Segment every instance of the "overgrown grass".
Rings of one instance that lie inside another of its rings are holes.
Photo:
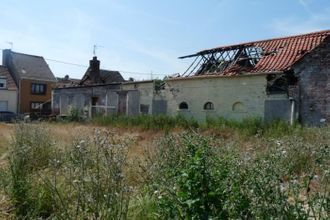
[[[130,194],[130,189],[125,180],[124,172],[127,148],[125,142],[118,143],[108,132],[95,131],[92,137],[79,138],[65,149],[56,146],[54,141],[49,134],[46,128],[35,125],[19,124],[15,132],[9,162],[9,169],[2,171],[1,180],[2,185],[9,196],[15,208],[14,210],[16,218],[29,219],[49,218],[62,219],[126,219]]]
[[[208,118],[203,122],[198,122],[192,118],[189,119],[179,115],[175,117],[163,115],[150,115],[128,116],[113,115],[111,116],[92,118],[92,123],[103,126],[110,126],[128,128],[136,127],[148,130],[163,130],[168,131],[175,128],[192,129],[199,129],[204,130],[211,129],[215,129],[220,131],[229,129],[238,132],[242,135],[251,136],[251,135],[279,137],[283,135],[290,135],[302,131],[302,126],[297,123],[291,125],[288,123],[280,120],[269,122],[264,122],[259,118],[246,118],[240,121],[232,119],[226,119],[222,117],[213,118]]]
[[[295,137],[291,140],[269,143],[268,148],[263,151],[241,153],[238,148],[227,148],[224,142],[196,134],[186,134],[168,137],[158,145],[157,149],[149,155],[148,162],[142,166],[149,195],[153,195],[152,200],[158,208],[155,212],[164,219],[272,219],[327,219],[329,212],[329,168],[324,167],[329,165],[330,151],[326,141],[313,145],[302,142],[300,138]]]
[[[98,125],[106,126],[110,125],[112,126],[128,128],[133,127],[137,127],[148,130],[168,130],[172,129],[176,127],[185,128],[196,128],[200,125],[193,119],[187,119],[182,116],[178,116],[174,117],[163,115],[159,115],[153,116],[147,115],[131,116],[133,117],[118,115],[111,115],[113,116],[99,117],[93,118],[92,122]]]
[[[238,219],[329,219],[329,188],[330,168],[329,128],[303,128],[299,126],[289,127],[285,124],[261,124],[256,120],[246,121],[244,125],[219,119],[219,121],[198,129],[231,129],[244,136],[251,135],[249,148],[243,147],[244,143],[241,139],[241,135],[235,136],[230,140],[215,136],[206,136],[201,132],[190,129],[182,132],[168,133],[146,149],[145,153],[134,163],[127,158],[130,143],[116,137],[105,129],[101,130],[97,129],[88,137],[76,137],[67,147],[59,146],[46,126],[23,124],[19,124],[14,133],[8,167],[3,167],[0,174],[0,185],[7,194],[13,206],[12,213],[15,218],[24,219]],[[130,119],[123,118],[124,126],[132,126]],[[182,127],[191,128],[190,122],[182,122]],[[152,127],[147,129],[165,129],[165,127]],[[148,119],[150,124],[157,119]],[[162,123],[168,123],[164,117]]]

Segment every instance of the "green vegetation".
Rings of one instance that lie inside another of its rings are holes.
[[[184,134],[166,137],[150,157],[144,171],[148,170],[147,183],[147,192],[153,196],[152,200],[158,208],[155,212],[166,219],[178,218],[183,219],[302,219],[314,218],[327,219],[329,212],[329,169],[330,152],[328,146],[324,143],[312,146],[305,143],[298,136],[284,142],[269,143],[268,148],[258,152],[249,151],[242,153],[235,147],[228,148],[224,142],[196,134]],[[313,183],[315,188],[311,189]]]
[[[12,142],[8,165],[0,169],[0,186],[9,198],[13,208],[11,213],[14,218],[27,219],[312,219],[329,219],[329,169],[330,165],[329,128],[306,128],[296,125],[291,127],[284,123],[263,124],[259,119],[247,119],[241,123],[220,119],[208,121],[203,125],[180,117],[174,118],[163,116],[151,117],[141,116],[136,118],[120,117],[97,118],[93,121],[98,124],[128,127],[135,126],[146,129],[165,130],[165,135],[151,146],[146,146],[145,151],[136,159],[129,158],[128,153],[134,141],[123,141],[104,129],[98,129],[89,137],[78,137],[65,148],[56,143],[46,125],[24,124],[17,125]],[[174,127],[189,128],[178,131],[170,132]]]
[[[214,118],[207,118],[205,122],[198,122],[192,118],[188,119],[180,115],[174,117],[163,115],[154,115],[124,116],[111,115],[113,116],[99,117],[93,118],[92,123],[103,126],[110,126],[128,128],[137,127],[148,130],[163,130],[168,131],[175,128],[192,129],[198,129],[203,130],[214,129],[219,131],[228,130],[236,131],[240,134],[248,136],[253,135],[279,136],[292,134],[301,131],[302,127],[297,123],[292,126],[283,121],[274,121],[267,123],[262,122],[261,118],[247,118],[240,121],[230,119],[226,119],[222,117]]]
[[[139,127],[143,129],[150,130],[148,129],[157,130],[168,130],[177,127],[188,129],[189,128],[196,128],[199,126],[198,122],[193,119],[187,119],[182,116],[173,117],[164,115],[159,115],[155,116],[145,115],[133,116],[135,117],[122,116],[112,115],[114,116],[99,117],[93,118],[92,122],[98,125],[107,126],[111,125],[111,126],[128,128],[133,127]]]

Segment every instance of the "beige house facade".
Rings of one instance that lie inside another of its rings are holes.
[[[18,101],[18,89],[7,68],[3,66],[0,66],[0,111],[10,111],[16,113],[17,113]]]

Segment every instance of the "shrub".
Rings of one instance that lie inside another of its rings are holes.
[[[166,137],[148,157],[147,162],[143,168],[143,173],[146,177],[145,184],[149,190],[149,195],[153,195],[158,208],[154,212],[165,219],[171,218],[194,219],[300,219],[317,218],[326,219],[327,215],[328,194],[326,191],[328,184],[323,185],[324,192],[311,192],[310,186],[317,172],[325,179],[329,180],[329,174],[317,164],[328,164],[330,155],[326,147],[314,148],[314,155],[310,155],[311,151],[307,148],[292,142],[283,142],[279,148],[278,142],[268,144],[268,148],[263,151],[242,154],[235,148],[228,148],[225,143],[216,141],[211,138],[204,137],[198,134],[185,134]],[[293,149],[301,149],[300,157]],[[307,166],[301,164],[308,156]]]
[[[78,108],[76,108],[72,106],[70,106],[69,110],[69,114],[67,118],[66,119],[70,122],[78,122],[83,120],[82,116]]]

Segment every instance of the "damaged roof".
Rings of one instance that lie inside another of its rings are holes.
[[[91,72],[91,68],[88,68],[81,81],[80,80],[80,85],[84,85],[101,84],[107,84],[123,82],[125,81],[119,71],[115,71],[100,69],[100,78],[101,82],[92,82],[91,78],[90,77]]]
[[[232,45],[218,47],[201,51],[195,54],[179,57],[181,59],[193,57],[202,57],[199,66],[192,64],[182,76],[214,75],[237,75],[241,73],[245,73],[250,74],[255,73],[282,72],[288,70],[300,59],[322,43],[326,38],[330,36],[330,30],[323,31],[293,36],[250,42]],[[252,48],[256,49],[253,55],[249,55],[248,51]],[[249,65],[243,65],[242,60],[249,60]],[[217,67],[222,66],[222,69]]]

